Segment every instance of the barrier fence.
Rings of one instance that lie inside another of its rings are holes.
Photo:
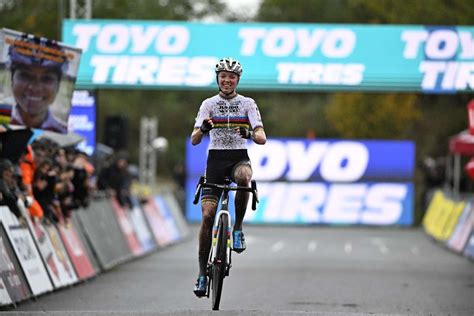
[[[0,306],[7,306],[63,288],[91,278],[120,264],[181,241],[189,235],[188,227],[181,210],[172,193],[165,191],[159,195],[150,197],[142,205],[136,201],[131,209],[122,208],[113,197],[109,198],[101,197],[92,201],[88,208],[82,208],[73,213],[72,220],[68,223],[46,224],[26,216],[26,223],[20,223],[7,206],[0,206]],[[452,195],[449,191],[435,190],[423,220],[423,227],[427,235],[452,251],[473,260],[474,256],[474,198],[462,198]]]
[[[435,240],[452,251],[468,258],[474,260],[474,197],[461,197],[454,195],[448,191],[436,190],[434,192],[423,220],[423,225],[425,232]]]
[[[120,264],[178,242],[186,238],[189,233],[186,221],[173,195],[166,191],[159,195],[150,197],[143,205],[136,201],[131,209],[121,207],[114,197],[107,198],[103,197],[94,199],[89,206],[73,212],[71,221],[67,223],[46,224],[26,215],[26,223],[21,223],[7,206],[0,206],[0,306],[7,306],[63,288],[91,278]]]

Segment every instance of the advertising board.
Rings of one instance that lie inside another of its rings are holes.
[[[29,298],[31,295],[27,282],[12,248],[7,236],[5,228],[2,222],[0,222],[0,279],[2,283],[0,286],[0,304],[5,305],[15,302],[18,302]]]
[[[0,122],[64,134],[68,132],[68,120],[71,108],[71,100],[74,88],[81,55],[81,50],[50,39],[3,28],[0,32],[0,109]]]
[[[76,133],[84,138],[82,142],[78,144],[77,148],[90,156],[94,153],[96,145],[96,98],[93,92],[86,90],[75,90],[73,94],[71,110],[69,117],[68,126],[69,131]]]
[[[249,205],[245,220],[252,223],[343,224],[386,225],[411,225],[413,221],[415,149],[414,143],[410,141],[338,140],[269,139],[263,147],[249,142],[248,149],[252,164],[253,177],[257,182],[260,202],[256,212],[252,212]],[[188,140],[186,151],[186,166],[188,175],[186,189],[186,217],[192,221],[200,221],[201,217],[200,205],[192,205],[196,185],[200,176],[204,174],[204,170],[206,163],[208,138],[204,138],[201,144],[193,147]]]
[[[472,92],[474,88],[474,51],[473,46],[474,28],[469,26],[379,25],[288,23],[207,23],[174,21],[112,20],[64,20],[62,39],[67,44],[83,49],[83,55],[78,76],[78,86],[90,88],[169,88],[208,89],[215,85],[214,66],[221,57],[231,56],[241,61],[244,69],[240,89],[272,90],[375,91],[412,91],[430,93]]]

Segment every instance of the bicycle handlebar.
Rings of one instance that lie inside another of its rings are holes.
[[[197,204],[199,200],[201,189],[204,187],[212,187],[222,189],[226,191],[231,191],[252,192],[252,210],[256,210],[256,203],[260,202],[258,201],[258,192],[255,180],[251,180],[251,187],[237,186],[236,185],[222,184],[209,183],[205,182],[205,177],[201,176],[196,188],[193,204]]]

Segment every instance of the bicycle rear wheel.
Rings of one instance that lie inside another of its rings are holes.
[[[226,272],[227,250],[227,246],[229,238],[227,229],[228,227],[228,216],[224,213],[220,218],[218,224],[218,235],[215,260],[212,267],[212,306],[213,310],[219,310],[219,306],[222,292],[223,284],[223,280],[225,276]]]

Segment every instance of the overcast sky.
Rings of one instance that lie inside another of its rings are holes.
[[[235,13],[246,18],[250,18],[254,17],[257,12],[259,5],[263,0],[222,0],[222,2],[226,3],[229,8]],[[203,22],[222,22],[221,18],[217,16],[208,16],[201,20]]]
[[[258,7],[259,3],[263,0],[224,0],[224,1],[234,12],[239,13],[245,14],[252,15],[252,16],[256,14]]]

